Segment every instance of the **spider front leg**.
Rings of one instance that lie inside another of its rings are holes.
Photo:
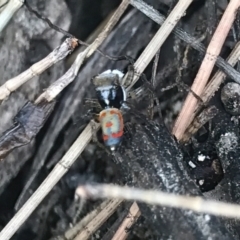
[[[98,143],[99,141],[97,136],[98,128],[96,126],[97,121],[99,124],[99,114],[94,114],[93,119],[90,120],[90,123],[92,131],[92,140],[94,143]]]
[[[99,118],[100,114],[99,114],[102,110],[102,108],[98,100],[96,99],[85,99],[85,105],[90,111],[88,115],[90,116],[90,123],[92,131],[92,139],[93,143],[96,143],[97,145],[98,146],[106,151],[107,151],[108,154],[111,154],[109,150],[100,142],[97,135],[98,129],[96,125],[98,123],[100,123]]]
[[[131,84],[134,78],[135,72],[134,66],[135,65],[131,64],[129,65],[128,66],[128,70],[126,78],[125,78],[123,83],[120,85],[124,85],[125,88],[129,88],[127,87],[131,86]]]
[[[155,80],[150,82],[147,79],[145,74],[143,74],[142,73],[141,78],[143,81],[143,86],[140,87],[140,89],[142,89],[137,91],[141,93],[144,89],[146,89],[145,91],[151,92],[150,93],[150,103],[148,108],[149,116],[150,119],[153,119],[154,111],[154,102],[156,103],[157,111],[161,120],[162,116],[162,115],[159,101],[157,97],[154,84]]]

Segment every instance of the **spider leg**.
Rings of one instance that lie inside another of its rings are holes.
[[[96,109],[96,112],[100,112],[102,109],[102,108],[98,100],[99,99],[92,99],[86,98],[85,101],[85,106],[87,106],[87,107]]]
[[[134,66],[135,65],[132,64],[128,65],[128,69],[127,76],[124,81],[122,85],[127,89],[131,84],[134,78],[135,72]]]
[[[92,141],[97,144],[97,146],[106,151],[108,155],[112,155],[111,151],[103,144],[98,140],[97,133],[96,125],[96,121],[92,119],[90,122],[92,129]],[[98,113],[97,115],[96,113],[97,120],[98,122],[99,117]]]

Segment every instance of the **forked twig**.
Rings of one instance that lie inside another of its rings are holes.
[[[231,0],[226,9],[217,28],[207,49],[207,52],[199,69],[199,71],[192,85],[191,90],[199,96],[201,96],[211,73],[217,58],[220,52],[224,42],[233,23],[235,16],[237,10],[240,5],[240,0]],[[198,100],[194,97],[192,93],[189,93],[185,101],[177,120],[175,124],[172,132],[179,141],[181,139],[187,127],[192,120],[192,116],[197,104]]]
[[[0,100],[3,100],[10,95],[10,93],[16,90],[23,84],[32,78],[37,75],[39,75],[48,68],[55,64],[59,61],[65,58],[68,54],[72,52],[77,45],[77,39],[71,38],[67,38],[61,45],[53,50],[50,54],[40,61],[32,65],[30,68],[23,72],[19,75],[6,81],[1,87],[0,85]]]
[[[10,95],[10,93],[14,91],[27,81],[33,77],[40,74],[48,68],[59,61],[65,58],[78,44],[78,42],[83,42],[79,40],[74,38],[67,38],[62,45],[54,50],[45,58],[31,66],[30,68],[19,75],[5,82],[0,88],[0,100],[4,99]],[[56,97],[71,81],[73,81],[84,59],[90,57],[97,49],[101,44],[118,21],[128,6],[130,1],[124,0],[113,15],[106,26],[103,30],[91,45],[89,45],[89,53],[88,51],[81,53],[77,56],[76,60],[71,69],[61,78],[52,85],[50,89],[47,90],[46,95],[46,100],[50,101]],[[21,0],[11,0],[8,5],[13,6],[13,1],[16,6],[16,2],[21,2]],[[41,95],[36,102],[45,97],[45,95]],[[58,87],[59,88],[59,92],[51,90]],[[0,16],[0,24],[1,22],[1,18],[3,12]],[[84,53],[88,53],[85,57]],[[70,76],[69,80],[66,79]]]
[[[84,51],[79,53],[76,58],[74,62],[67,72],[61,77],[47,88],[36,100],[35,102],[37,103],[45,99],[49,102],[53,101],[60,92],[74,80],[77,75],[80,68],[82,64],[85,59],[87,54],[89,51],[91,47],[91,46],[87,48]]]
[[[191,210],[196,212],[212,214],[218,216],[222,216],[230,218],[240,218],[240,205],[220,202],[215,201],[211,200],[204,200],[203,198],[199,197],[182,196],[155,190],[145,190],[134,188],[123,186],[125,187],[120,186],[105,184],[101,184],[97,185],[89,185],[79,186],[76,191],[77,195],[83,198],[115,198],[119,199],[140,201],[148,204],[155,205],[159,205],[169,207],[179,208]]]

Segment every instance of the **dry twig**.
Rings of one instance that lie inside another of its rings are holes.
[[[9,0],[9,1],[7,5],[3,10],[0,15],[0,33],[3,30],[15,13],[23,4],[24,2],[24,0]]]
[[[189,126],[186,130],[185,135],[184,133],[182,140],[181,138],[181,142],[188,142],[191,137],[192,136],[203,126],[212,119],[218,114],[218,109],[214,106],[210,106],[202,111],[194,120]]]
[[[2,12],[8,3],[8,1],[6,0],[0,0],[0,14]]]
[[[199,96],[202,95],[204,89],[211,73],[217,58],[221,50],[222,46],[233,23],[235,16],[237,10],[240,5],[239,0],[231,0],[227,7],[217,28],[207,49],[207,52],[200,67],[199,71],[192,85],[191,90]],[[189,93],[186,99],[182,109],[175,124],[172,132],[179,141],[181,139],[187,127],[192,120],[192,116],[198,101],[193,95],[192,93]]]
[[[84,130],[81,134],[76,140],[73,144],[68,151],[59,162],[40,186],[24,205],[16,214],[0,233],[0,239],[5,240],[10,239],[13,235],[26,220],[39,204],[68,170],[78,157],[90,141],[92,136],[92,122]],[[96,130],[100,127],[96,124],[95,128]]]
[[[45,99],[49,102],[53,101],[63,89],[71,83],[75,78],[76,77],[81,66],[86,57],[86,56],[89,51],[90,47],[88,47],[88,48],[78,54],[76,59],[72,65],[66,73],[60,78],[51,85],[37,98],[35,102],[38,103]]]
[[[113,237],[112,240],[124,240],[127,238],[129,231],[127,230],[131,228],[131,227],[137,220],[141,214],[140,210],[136,202],[134,202],[129,210],[129,211],[127,215],[122,223]]]
[[[135,72],[134,77],[130,84],[125,82],[127,78],[127,77],[124,78],[123,83],[124,84],[128,86],[127,90],[128,90],[136,83],[140,76],[148,65],[159,49],[165,41],[173,29],[184,14],[189,5],[191,4],[192,0],[180,0],[176,5],[164,22],[153,38],[148,45],[144,50],[141,55],[136,62],[135,61],[134,68]]]
[[[57,239],[60,240],[70,240],[74,238],[79,232],[83,230],[84,226],[85,227],[108,205],[111,200],[106,200],[99,205],[101,206],[96,207],[93,211],[88,214],[71,228],[65,232],[62,236],[58,236]],[[55,238],[56,237],[52,238],[55,239]]]
[[[23,84],[32,78],[37,75],[39,75],[48,68],[52,66],[52,65],[65,58],[68,54],[72,52],[77,45],[77,39],[67,38],[61,45],[53,50],[50,54],[40,61],[32,65],[30,68],[23,72],[19,75],[13,78],[8,80],[1,86],[0,87],[0,100],[3,100],[10,95],[10,93],[16,90]]]
[[[220,71],[218,71],[212,78],[207,85],[201,98],[205,104],[206,103],[207,103],[214,94],[219,88],[221,84],[222,84],[226,77],[226,74]],[[227,60],[230,65],[235,66],[239,59],[240,55],[240,42],[238,42],[235,47],[232,51]]]
[[[144,190],[135,188],[104,184],[92,185],[79,186],[76,191],[77,195],[84,198],[114,198],[128,200],[134,200],[144,202],[148,204],[154,205],[158,205],[176,208],[181,208],[203,213],[205,213],[232,218],[240,218],[240,206],[236,204],[225,203],[209,200],[204,200],[203,198],[199,197],[181,196],[173,194],[160,191],[152,190]]]
[[[76,76],[81,65],[84,59],[90,57],[97,49],[105,39],[125,11],[129,4],[129,0],[124,0],[113,15],[106,26],[103,30],[95,40],[89,47],[89,51],[86,50],[78,55],[74,63],[67,73],[58,80],[43,94],[35,101],[38,102],[45,97],[48,101],[52,101],[69,83],[73,81]],[[59,61],[65,58],[77,45],[77,39],[73,38],[70,38],[65,40],[65,41],[61,46],[57,48],[45,58],[37,63],[31,66],[30,68],[19,75],[9,80],[3,85],[0,88],[0,100],[4,99],[13,91],[14,91],[24,83],[33,77],[40,74],[48,68]],[[9,4],[12,2],[22,2],[19,0],[12,0]],[[1,13],[0,17],[3,15]]]
[[[74,239],[75,240],[87,240],[110,216],[114,213],[117,207],[121,204],[123,200],[117,199],[113,200],[110,200],[107,206],[91,221],[90,221],[88,225],[84,227],[83,231],[78,234]]]
[[[205,88],[201,97],[202,100],[204,105],[205,105],[209,102],[211,98],[219,88],[226,78],[226,74],[220,71],[217,71],[216,73],[209,82]],[[240,56],[240,42],[238,42],[235,47],[232,51],[227,60],[229,64],[233,66],[237,63]],[[191,137],[190,135],[186,138],[184,137],[187,133],[188,136],[187,129],[195,128],[194,125],[195,119],[197,114],[198,114],[202,107],[202,104],[199,104],[195,110],[192,116],[193,120],[189,125],[186,130],[186,131],[182,139],[179,140],[182,141],[186,141]]]
[[[122,2],[110,19],[108,23],[106,25],[103,30],[98,36],[95,40],[91,45],[92,46],[90,51],[88,52],[87,57],[90,57],[95,50],[99,47],[106,38],[116,24],[127,8],[129,4],[129,0],[122,0]]]
[[[138,9],[138,10],[142,12],[156,23],[161,24],[165,21],[165,17],[162,15],[157,11],[147,4],[141,0],[131,0],[131,5]],[[206,50],[203,44],[202,44],[195,38],[190,35],[180,28],[176,27],[177,28],[173,29],[173,33],[179,38],[196,50],[204,54],[205,54]],[[232,79],[237,82],[239,82],[240,77],[240,73],[237,71],[229,64],[222,58],[219,55],[217,58],[216,64],[226,75]]]

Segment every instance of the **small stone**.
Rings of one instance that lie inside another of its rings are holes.
[[[191,161],[188,162],[188,163],[191,168],[196,168],[196,165]]]
[[[206,157],[206,156],[203,155],[203,154],[199,154],[201,155],[198,155],[198,161],[204,161]]]
[[[204,180],[199,180],[199,184],[201,187],[204,183]]]
[[[240,85],[236,83],[232,82],[228,83],[223,87],[223,88],[221,92],[221,99],[224,105],[226,111],[232,115],[240,115]]]

